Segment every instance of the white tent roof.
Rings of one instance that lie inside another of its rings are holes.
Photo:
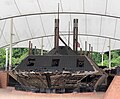
[[[68,42],[68,36],[65,34],[68,34],[69,25],[68,25],[70,20],[70,27],[72,32],[72,23],[74,18],[78,18],[79,20],[79,42],[82,48],[84,49],[84,42],[86,41],[92,45],[94,50],[95,51],[100,52],[104,52],[109,50],[108,45],[109,47],[109,37],[111,40],[111,50],[120,49],[120,16],[120,8],[119,3],[120,5],[120,0],[0,0],[0,47],[5,47],[9,45],[10,43],[10,22],[11,22],[10,18],[13,17],[13,35],[14,33],[13,39],[14,47],[28,47],[28,42],[30,39],[35,47],[36,45],[39,49],[41,45],[41,37],[43,37],[44,43],[44,49],[46,49],[50,50],[54,45],[53,40],[54,42],[54,19],[57,18],[57,12],[58,2],[60,6],[60,32],[61,36],[66,43]],[[71,42],[70,46],[72,47],[72,34],[71,37]]]

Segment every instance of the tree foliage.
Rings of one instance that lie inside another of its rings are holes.
[[[120,50],[114,50],[116,51],[111,51],[111,65],[112,67],[117,66],[119,66],[120,64]],[[102,55],[100,53],[94,52],[92,55],[93,60],[99,65],[102,65]],[[108,66],[109,64],[109,60],[108,62],[109,58],[109,52],[105,52],[107,53],[104,53],[103,58],[104,59],[103,64],[104,66]]]
[[[5,55],[5,50],[6,49],[2,48],[0,50],[0,67],[4,67],[5,63],[6,56]]]
[[[28,49],[26,48],[13,48],[12,53],[12,66],[14,66],[18,64],[26,57],[27,57],[28,53]],[[0,67],[5,67],[6,55],[6,53],[5,48],[0,48]],[[35,49],[37,50],[33,49],[32,52],[34,55],[36,50],[36,53],[40,55],[41,53],[40,54],[41,50],[39,49]],[[47,53],[47,51],[45,50],[43,50],[43,54]]]
[[[26,48],[14,48],[12,52],[12,65],[15,66],[15,65],[20,63],[22,59],[23,60],[28,54],[28,49]],[[6,53],[4,48],[1,48],[0,51],[0,67],[4,67],[5,65],[6,57]]]

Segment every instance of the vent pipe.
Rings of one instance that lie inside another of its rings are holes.
[[[31,41],[29,41],[29,48],[28,52],[29,50],[28,54],[30,55],[31,45]]]
[[[87,55],[87,41],[85,41],[85,55]]]
[[[30,49],[30,55],[34,54],[33,53],[33,48],[32,50],[33,44],[31,42],[31,49],[30,47],[31,51]]]
[[[89,49],[88,56],[91,57],[91,44],[89,44]]]
[[[32,44],[30,40],[29,43],[29,50],[28,54],[31,55],[32,55]]]

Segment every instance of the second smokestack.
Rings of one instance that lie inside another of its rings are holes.
[[[74,19],[73,22],[73,49],[76,53],[77,52],[77,48],[78,40],[78,19]]]

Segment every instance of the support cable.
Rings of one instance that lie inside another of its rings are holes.
[[[16,35],[18,39],[19,41],[20,39],[20,38],[17,31],[16,27],[14,23],[14,20],[13,22],[13,27],[15,31]]]
[[[7,45],[8,43],[3,33],[3,37],[6,43]]]
[[[64,45],[67,46],[67,45],[61,37],[59,35],[59,38]],[[59,16],[59,9],[60,11],[59,6],[59,2],[58,4],[58,19],[60,19]],[[62,13],[63,11],[63,9],[61,0],[60,1],[60,2]],[[67,42],[66,36],[65,38],[63,35],[63,37],[66,41]],[[59,32],[60,32],[60,31],[59,30]]]
[[[33,34],[30,27],[27,17],[26,15],[25,18],[29,31],[32,38],[33,38]],[[14,0],[14,2],[18,11],[20,15],[22,15],[20,10],[18,6],[16,1]],[[40,42],[38,38],[38,43],[40,46]]]
[[[107,15],[108,4],[108,0],[106,0],[105,9],[105,15]],[[104,52],[104,48],[106,43],[106,39],[105,39],[104,43],[103,46],[104,44],[102,52]]]
[[[63,11],[62,0],[60,0],[60,2],[62,13]]]
[[[42,17],[40,15],[41,26],[42,24],[43,31],[46,37],[46,33],[43,22]],[[37,0],[37,2],[40,12],[42,12],[42,11],[39,1]],[[52,45],[49,39],[50,38],[46,38],[48,39],[48,44],[49,42],[51,49],[52,47]]]
[[[62,0],[60,0],[60,2],[62,13],[63,11]],[[66,41],[67,42],[68,41],[66,37],[63,36],[63,37]],[[69,43],[71,46],[70,42]]]
[[[106,0],[106,4],[105,11],[105,16],[107,14],[108,2],[108,0]]]
[[[33,35],[29,24],[27,17],[25,17],[26,22],[31,36],[33,39]]]
[[[1,34],[0,35],[0,40],[3,35],[3,38],[5,41],[7,45],[8,43],[4,35],[4,31],[6,23],[6,19],[3,25],[3,26],[2,30],[0,27]]]
[[[3,35],[6,23],[6,21],[5,19],[2,30],[0,27],[1,34],[0,35],[0,40],[2,36]]]
[[[32,38],[33,38],[33,35],[31,30],[30,27],[27,17],[26,15],[25,18],[29,31]],[[17,4],[16,0],[14,0],[14,3],[20,15],[22,15],[22,14]]]

